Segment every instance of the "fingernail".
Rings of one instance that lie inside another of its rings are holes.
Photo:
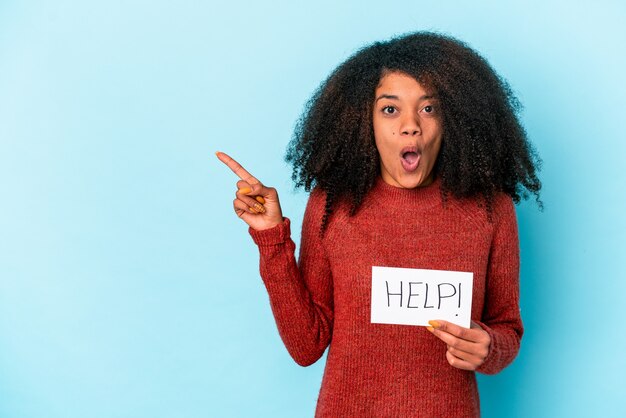
[[[265,213],[266,211],[266,209],[260,204],[258,203],[254,205],[254,208],[261,213]]]
[[[251,188],[247,187],[243,187],[245,188],[238,189],[238,193],[246,194],[250,192],[251,190]]]
[[[258,214],[258,213],[254,208],[250,207],[249,206],[249,210],[251,213]]]
[[[426,327],[428,331],[433,332],[434,332],[434,328],[430,326],[429,326],[427,327]]]
[[[431,320],[427,322],[431,325],[431,326],[435,328],[439,328],[440,326],[440,325],[437,321]]]
[[[266,203],[264,198],[261,196],[256,196],[255,198],[259,203],[264,204]]]

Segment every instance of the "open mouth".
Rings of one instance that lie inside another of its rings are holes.
[[[421,153],[419,153],[416,147],[404,147],[401,153],[401,163],[404,169],[408,172],[412,172],[416,170],[419,164]]]

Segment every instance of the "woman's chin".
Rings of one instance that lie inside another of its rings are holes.
[[[395,183],[397,188],[398,187],[407,189],[411,189],[419,187],[424,183],[422,175],[418,175],[412,174],[414,175],[407,175],[399,176],[394,179],[394,183]]]
[[[422,185],[423,181],[419,180],[415,181],[415,180],[411,181],[405,181],[402,183],[401,184],[402,187],[407,189],[411,189],[419,187]]]
[[[427,176],[419,169],[412,172],[407,172],[406,170],[400,169],[392,174],[389,171],[383,170],[381,174],[383,179],[387,184],[400,188],[411,189],[427,185],[432,182],[430,176]]]
[[[423,175],[423,173],[414,173],[411,175],[407,175],[400,177],[398,183],[401,187],[409,189],[428,186],[433,182],[432,176],[428,175]]]

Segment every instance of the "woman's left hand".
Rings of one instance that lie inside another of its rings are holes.
[[[426,328],[437,337],[446,343],[448,348],[446,353],[446,357],[450,365],[457,368],[465,370],[476,370],[479,366],[483,364],[489,352],[491,341],[490,335],[479,325],[471,320],[471,328],[465,328],[449,322],[441,320],[428,321],[431,326]]]

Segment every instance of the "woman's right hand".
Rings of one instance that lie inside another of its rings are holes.
[[[271,228],[283,222],[283,218],[278,196],[276,189],[270,187],[266,187],[258,180],[247,171],[237,162],[225,153],[220,152],[216,152],[217,158],[229,167],[241,180],[237,182],[237,188],[236,197],[233,203],[234,209],[236,214],[253,229],[258,230],[262,230]]]

